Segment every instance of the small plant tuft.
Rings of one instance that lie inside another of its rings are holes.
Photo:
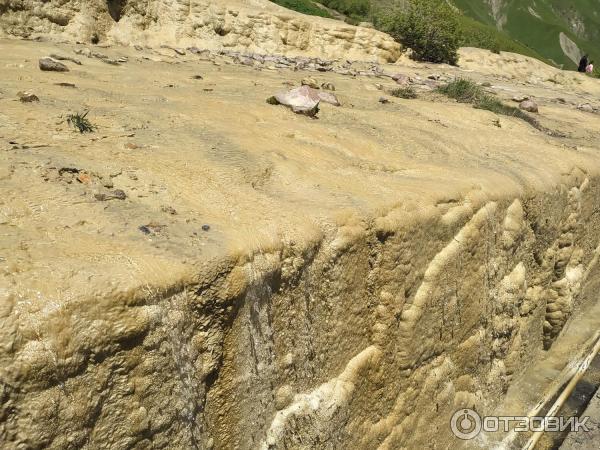
[[[88,132],[93,132],[98,128],[90,122],[87,118],[89,111],[84,112],[86,113],[80,114],[82,113],[71,114],[67,116],[67,122],[75,128],[81,133]]]
[[[478,85],[470,80],[460,78],[438,88],[439,92],[462,103],[475,103],[486,95],[483,89]]]
[[[486,110],[501,115],[518,118],[528,123],[538,130],[553,134],[557,134],[548,130],[539,123],[537,119],[518,108],[511,106],[505,104],[493,96],[487,93],[478,85],[470,80],[464,79],[458,79],[438,88],[438,92],[463,103],[468,103],[472,104],[474,108]]]
[[[394,89],[390,91],[390,95],[391,95],[395,97],[406,99],[413,99],[417,98],[417,94],[415,90],[412,86],[407,86],[405,87],[401,87]]]

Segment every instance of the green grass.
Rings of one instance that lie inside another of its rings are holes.
[[[392,90],[388,93],[391,95],[398,98],[409,99],[413,99],[417,98],[417,94],[415,90],[412,86],[408,86],[404,87],[400,87]]]
[[[80,114],[82,113],[71,114],[67,116],[67,122],[75,128],[81,133],[88,132],[93,132],[98,128],[90,122],[87,118],[88,111],[84,112],[86,113]]]
[[[311,0],[271,0],[275,3],[279,5],[288,9],[296,11],[304,14],[323,17],[331,18],[331,15],[324,9],[320,8],[314,4]]]
[[[472,104],[475,108],[490,111],[497,114],[521,119],[541,131],[547,132],[547,130],[539,124],[538,120],[520,109],[512,106],[506,105],[495,97],[487,93],[478,84],[466,79],[458,79],[438,88],[439,92],[462,103],[467,103]]]

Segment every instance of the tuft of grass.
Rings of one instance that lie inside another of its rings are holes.
[[[75,128],[81,133],[88,132],[93,132],[98,128],[90,122],[87,118],[88,111],[84,112],[86,113],[81,113],[71,114],[67,116],[67,122]]]
[[[518,108],[507,105],[495,97],[487,93],[478,85],[470,80],[464,79],[458,79],[438,88],[438,92],[443,94],[460,102],[472,104],[474,108],[485,110],[501,115],[518,118],[528,123],[538,130],[555,135],[559,135],[547,129],[540,124],[537,119]]]
[[[439,92],[462,103],[475,103],[487,95],[481,87],[475,83],[467,79],[460,78],[438,88],[438,92]]]
[[[389,92],[392,96],[405,99],[413,99],[417,98],[417,94],[415,90],[412,86],[407,86],[405,87],[401,87],[394,89]]]

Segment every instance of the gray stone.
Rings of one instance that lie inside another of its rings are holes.
[[[43,71],[69,72],[69,68],[64,64],[50,57],[44,57],[39,60],[39,68]]]
[[[533,113],[538,113],[539,109],[537,103],[532,100],[527,100],[522,102],[521,102],[519,106],[522,110]]]

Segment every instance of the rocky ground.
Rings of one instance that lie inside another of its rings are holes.
[[[120,47],[5,39],[0,41],[0,189],[0,381],[0,436],[4,448],[324,448],[455,448],[446,423],[454,408],[477,404],[482,410],[493,408],[527,362],[539,357],[544,341],[554,340],[574,311],[594,300],[600,224],[596,207],[600,194],[598,82],[579,74],[562,72],[519,56],[463,49],[460,67],[420,65],[404,59],[395,64],[210,51],[192,47]],[[535,100],[542,132],[524,121],[457,103],[434,91],[436,87],[457,77],[468,77],[508,104]],[[317,115],[298,114],[266,99],[303,84],[336,97],[340,107],[321,101]],[[40,71],[39,60],[51,55],[69,71]],[[79,133],[68,117],[86,114],[94,132]],[[393,89],[413,86],[417,99],[396,98]]]

